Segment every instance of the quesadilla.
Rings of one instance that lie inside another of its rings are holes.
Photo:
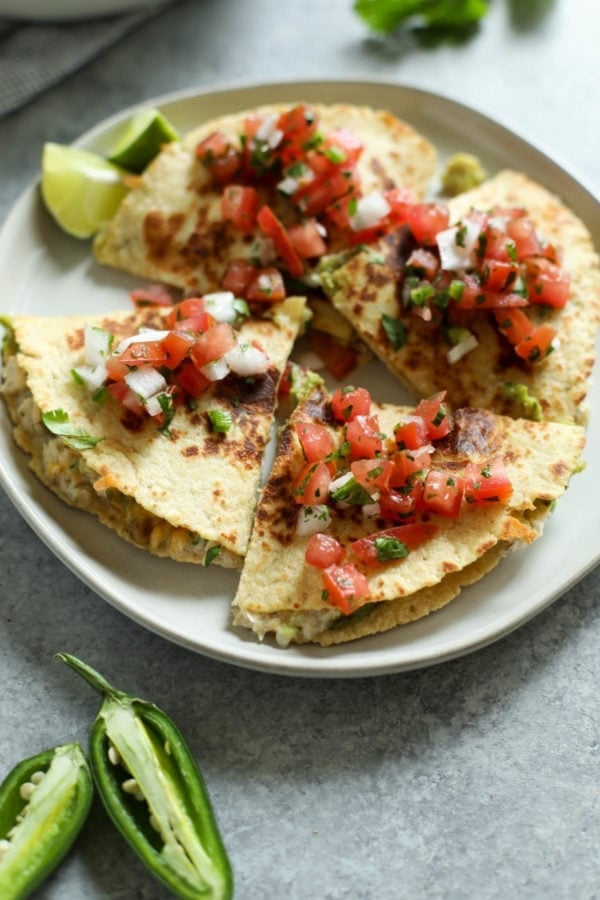
[[[220,287],[231,262],[241,259],[267,267],[272,261],[296,278],[306,267],[302,260],[323,254],[325,246],[340,249],[335,240],[334,206],[344,198],[356,198],[375,190],[410,189],[417,199],[423,194],[436,167],[436,150],[424,137],[389,113],[351,105],[270,105],[224,117],[200,125],[179,142],[168,143],[139,178],[130,179],[131,189],[111,222],[95,237],[94,254],[99,262],[141,277],[200,293]],[[298,224],[297,243],[291,251],[287,235],[282,235],[280,221],[286,227]],[[262,226],[256,220],[256,215],[264,205],[274,212]],[[305,221],[299,226],[300,218],[310,217],[308,236]]]
[[[335,308],[344,315],[368,346],[416,396],[427,396],[443,387],[454,406],[472,405],[508,415],[585,424],[589,413],[586,397],[595,355],[595,339],[600,319],[600,275],[598,258],[586,227],[559,199],[522,174],[505,170],[484,184],[449,201],[449,219],[442,226],[442,232],[420,245],[409,227],[398,228],[360,252],[323,271],[323,283]]]
[[[578,468],[585,439],[581,426],[516,420],[474,408],[448,409],[442,394],[421,401],[415,409],[373,403],[363,389],[342,389],[330,396],[318,385],[296,408],[282,434],[275,462],[259,503],[249,549],[233,605],[234,624],[252,629],[260,638],[272,633],[279,644],[315,642],[325,646],[380,632],[421,617],[449,603],[461,590],[493,568],[513,544],[529,544],[539,537],[544,520]]]
[[[305,300],[295,297],[273,307],[269,316],[244,321],[237,329],[222,323],[211,326],[197,299],[187,301],[185,316],[172,328],[180,309],[149,308],[92,318],[77,316],[61,318],[14,316],[11,321],[12,334],[6,342],[1,390],[13,421],[15,442],[30,456],[30,466],[39,478],[67,504],[91,512],[126,540],[161,557],[206,565],[212,561],[227,567],[239,567],[247,549],[260,480],[264,450],[270,438],[279,385],[291,348],[304,322]],[[224,349],[208,352],[207,335]],[[223,295],[215,295],[215,303],[224,301]]]

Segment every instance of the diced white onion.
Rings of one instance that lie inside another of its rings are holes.
[[[168,395],[163,392],[159,392],[146,399],[145,404],[145,408],[147,412],[150,416],[154,416],[159,415],[163,410],[159,398],[163,396],[167,397]]]
[[[273,149],[277,147],[281,141],[283,137],[283,131],[280,129],[273,129],[268,137],[267,142],[270,148]]]
[[[225,354],[226,363],[232,371],[241,376],[248,377],[254,375],[263,374],[269,367],[269,358],[263,351],[252,345],[244,343],[238,343],[232,350]]]
[[[327,230],[325,226],[321,223],[317,221],[316,223],[315,221],[315,227],[320,236],[324,238],[327,237]]]
[[[314,506],[301,506],[298,513],[297,522],[297,534],[301,536],[307,536],[316,533],[326,531],[331,523],[331,518],[329,510],[326,505],[316,505]]]
[[[93,367],[90,365],[76,366],[74,370],[89,391],[94,391],[101,387],[106,381],[108,374],[106,367],[103,362]]]
[[[501,232],[505,232],[507,223],[510,221],[510,217],[506,216],[498,215],[491,215],[488,220],[488,225],[493,228]]]
[[[287,176],[278,183],[277,186],[278,191],[288,196],[293,195],[297,190],[299,186],[297,179],[290,176]]]
[[[306,350],[306,351],[299,353],[296,358],[297,363],[302,367],[314,371],[318,371],[325,368],[325,362],[317,354],[310,350]]]
[[[380,505],[379,501],[374,501],[373,503],[362,505],[362,511],[363,515],[367,518],[377,518],[380,514]]]
[[[447,352],[447,359],[450,364],[454,364],[478,346],[478,341],[474,334],[469,333],[463,338]]]
[[[153,395],[163,392],[167,388],[167,383],[163,375],[151,366],[147,365],[136,368],[129,372],[124,379],[128,386],[134,393],[145,401]]]
[[[219,322],[231,323],[235,321],[237,314],[234,304],[235,298],[234,294],[230,291],[224,291],[205,294],[203,298],[206,306],[206,310]]]
[[[219,381],[226,377],[230,373],[230,368],[224,357],[223,357],[202,367],[200,371],[211,381]]]
[[[87,367],[94,368],[101,364],[109,357],[113,340],[112,334],[104,329],[86,324],[84,330],[84,362]]]
[[[120,356],[127,348],[133,344],[150,341],[158,341],[162,340],[169,335],[170,331],[146,328],[135,334],[124,338],[113,350],[113,356]]]
[[[436,240],[440,254],[442,268],[446,270],[457,271],[472,267],[475,263],[475,250],[481,229],[479,222],[467,218],[462,223],[450,227],[438,233]],[[460,243],[457,243],[457,236],[461,232]]]
[[[277,147],[283,137],[283,131],[276,127],[279,116],[276,114],[265,117],[256,132],[255,137],[259,142],[265,142],[273,149]]]
[[[374,191],[358,199],[355,213],[350,219],[350,225],[353,231],[359,231],[371,228],[377,225],[389,214],[391,207],[381,192]]]

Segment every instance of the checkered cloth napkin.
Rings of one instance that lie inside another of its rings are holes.
[[[79,68],[109,46],[164,8],[160,4],[143,11],[93,20],[62,23],[26,23],[0,19],[0,117],[17,109]]]

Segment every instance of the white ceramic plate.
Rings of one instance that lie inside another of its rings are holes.
[[[229,626],[229,604],[235,589],[236,575],[215,567],[208,569],[158,559],[128,545],[86,513],[71,510],[45,489],[29,471],[24,455],[14,447],[4,406],[0,404],[0,479],[19,511],[55,554],[105,600],[142,625],[167,638],[200,653],[244,667],[287,675],[349,677],[395,672],[421,667],[465,654],[502,637],[547,606],[600,561],[600,482],[595,461],[600,457],[600,393],[596,385],[592,393],[593,414],[586,453],[588,469],[575,477],[540,541],[523,551],[514,551],[492,573],[444,609],[420,621],[371,638],[328,649],[306,646],[282,649]],[[389,109],[410,122],[438,146],[442,158],[460,149],[477,153],[490,173],[508,166],[525,171],[556,192],[591,226],[598,223],[598,203],[581,185],[543,153],[483,115],[443,97],[408,87],[366,82],[308,82],[245,87],[174,95],[147,101],[147,105],[158,105],[182,132],[208,118],[270,102],[307,101],[363,103]],[[55,226],[41,204],[36,184],[21,196],[0,233],[0,282],[11,285],[8,312],[44,314],[100,313],[129,305],[128,290],[139,282],[94,263],[87,243],[70,239]],[[372,364],[352,379],[369,387],[377,400],[402,402],[406,398],[380,364]],[[114,133],[133,110],[129,109],[88,132],[78,143],[101,152],[110,147]]]

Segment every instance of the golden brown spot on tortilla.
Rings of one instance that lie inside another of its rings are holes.
[[[383,190],[390,190],[396,187],[396,183],[387,173],[381,162],[377,157],[373,157],[369,164],[372,171],[377,177],[381,179]]]
[[[498,451],[501,444],[500,436],[495,433],[495,424],[493,416],[485,410],[477,408],[461,408],[455,412],[455,428],[438,447],[441,453],[459,457],[468,458],[475,456],[486,456]]]
[[[168,254],[173,237],[185,222],[185,215],[181,213],[174,213],[165,218],[159,211],[151,211],[146,215],[143,225],[144,241],[147,247],[147,256],[153,260],[161,260]]]
[[[186,457],[192,457],[198,455],[200,451],[198,445],[189,445],[181,450],[182,455]]]
[[[120,420],[122,425],[130,431],[135,433],[144,430],[145,420],[143,416],[139,415],[128,409],[125,409],[123,415]]]
[[[69,350],[74,351],[82,349],[84,345],[84,330],[85,329],[81,328],[67,335],[67,343]]]
[[[459,570],[459,566],[455,563],[448,561],[444,561],[442,565],[443,571],[446,573],[448,573]]]
[[[564,461],[560,460],[552,466],[552,471],[555,478],[558,483],[564,481],[570,470],[570,468]]]

